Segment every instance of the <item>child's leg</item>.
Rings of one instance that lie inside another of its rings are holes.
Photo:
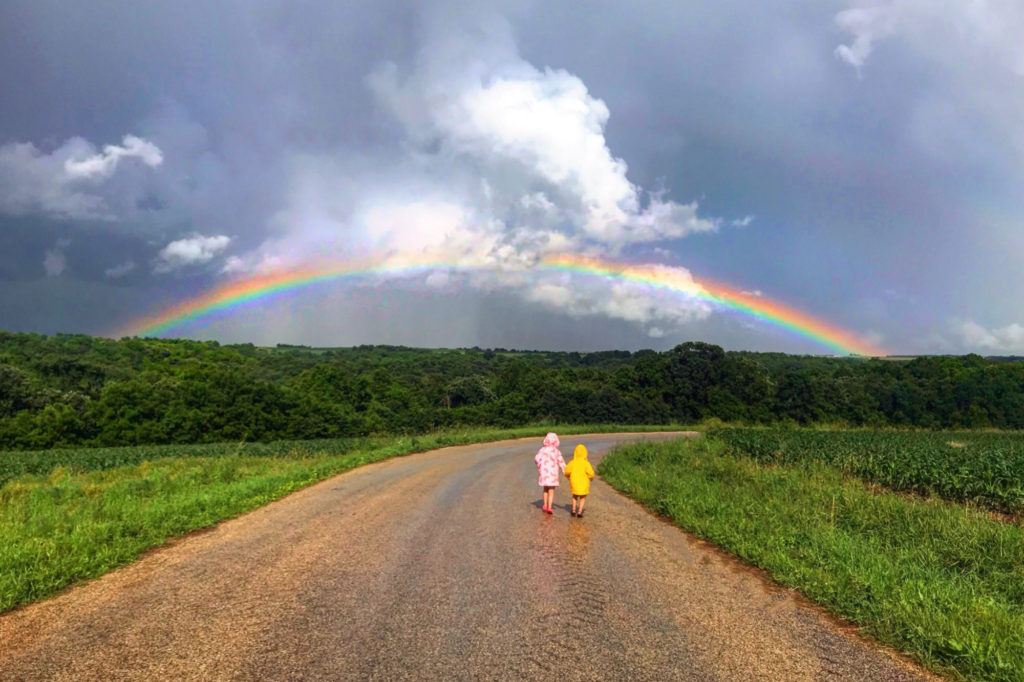
[[[574,495],[572,497],[572,513],[575,514],[577,510],[577,504],[579,497],[580,496]]]
[[[581,515],[582,514],[587,496],[585,495],[581,495],[583,496],[579,496],[579,507],[578,511]]]
[[[543,493],[543,507],[548,508],[552,507],[553,501],[554,491],[553,487],[549,486],[544,486]]]

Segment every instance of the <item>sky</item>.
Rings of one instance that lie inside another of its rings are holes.
[[[664,269],[698,288],[713,281],[826,322],[890,354],[1024,354],[1024,7],[1015,0],[824,0],[652,2],[357,2],[253,0],[198,2],[4,0],[0,13],[0,330],[116,336],[141,330],[139,321],[234,282],[308,268],[373,267],[374,274],[339,278],[256,300],[170,328],[162,335],[226,341],[341,346],[367,343],[577,350],[667,348],[691,339],[736,349],[833,354],[816,339],[699,296],[538,267],[563,254]],[[432,268],[404,269],[407,262],[432,263]]]

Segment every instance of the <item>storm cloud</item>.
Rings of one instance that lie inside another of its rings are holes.
[[[261,343],[414,343],[552,348],[666,347],[692,337],[732,347],[824,353],[816,344],[686,297],[664,295],[643,286],[533,270],[546,255],[570,252],[670,267],[681,276],[725,281],[825,318],[895,352],[1023,351],[1024,307],[1003,293],[1021,280],[1020,184],[1024,168],[1023,13],[1010,2],[788,2],[777,5],[595,2],[584,11],[569,3],[499,2],[469,10],[456,3],[289,3],[261,0],[230,3],[94,3],[82,8],[54,2],[8,3],[0,12],[0,89],[13,95],[0,113],[0,242],[0,327],[13,330],[105,332],[232,278],[324,262],[431,260],[451,266],[419,275],[395,274],[300,292],[262,308],[179,330],[184,335]],[[459,264],[490,264],[487,276],[461,271]]]

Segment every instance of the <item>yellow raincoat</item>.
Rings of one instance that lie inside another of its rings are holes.
[[[580,443],[574,448],[573,459],[565,466],[564,475],[570,479],[571,495],[580,496],[589,494],[590,483],[590,479],[594,478],[595,474],[594,470],[588,460],[588,453],[586,447]]]

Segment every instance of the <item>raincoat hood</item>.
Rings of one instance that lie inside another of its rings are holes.
[[[557,487],[559,483],[559,475],[564,470],[565,462],[561,453],[558,448],[559,440],[556,434],[548,433],[544,440],[543,446],[534,457],[538,469],[539,477],[538,484],[547,487]]]
[[[564,468],[564,475],[570,479],[572,495],[583,496],[589,494],[590,486],[590,479],[594,478],[596,474],[588,459],[588,452],[586,448],[583,444],[579,444],[574,448],[573,458]]]

